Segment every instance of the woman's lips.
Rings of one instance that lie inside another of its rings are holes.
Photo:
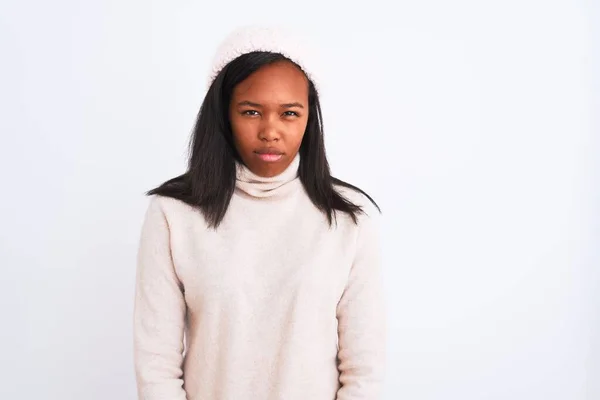
[[[283,152],[275,148],[262,148],[264,149],[259,149],[255,151],[255,152],[262,161],[269,162],[275,162],[282,158],[283,154]]]
[[[264,161],[267,162],[274,162],[279,160],[282,156],[282,154],[264,153],[258,153],[259,158]]]

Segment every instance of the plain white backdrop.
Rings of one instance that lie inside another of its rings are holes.
[[[313,2],[222,2],[210,5],[200,1],[1,1],[0,18],[0,180],[2,187],[0,237],[0,399],[132,399],[136,398],[132,354],[132,313],[137,241],[147,200],[142,193],[184,170],[187,141],[204,92],[210,58],[222,37],[239,24],[267,22],[293,25],[319,46],[325,70],[322,98],[328,153],[334,174],[363,188],[378,201],[384,212],[384,256],[390,326],[389,361],[385,400],[591,400],[600,398],[599,214],[598,125],[593,124],[600,108],[595,92],[600,86],[598,42],[599,6],[595,2],[514,0],[487,1]]]

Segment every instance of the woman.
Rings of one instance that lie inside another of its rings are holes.
[[[315,85],[317,74],[307,53],[279,30],[246,27],[233,33],[221,46],[214,61],[214,72],[193,133],[188,171],[150,191],[151,198],[142,229],[137,269],[134,326],[135,362],[139,398],[147,400],[169,399],[234,400],[351,400],[379,398],[383,377],[385,329],[377,222],[378,208],[367,194],[331,176],[325,153],[319,99]]]

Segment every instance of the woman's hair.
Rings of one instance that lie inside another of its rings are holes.
[[[265,65],[280,61],[293,62],[279,53],[267,52],[251,52],[239,56],[224,67],[215,78],[208,91],[200,108],[189,146],[190,153],[187,172],[169,180],[147,192],[147,195],[160,195],[177,199],[197,208],[202,212],[209,225],[214,228],[218,227],[225,215],[236,186],[236,161],[242,162],[234,146],[232,130],[229,119],[229,106],[234,88],[254,72]],[[324,145],[323,128],[319,98],[313,82],[309,80],[309,113],[306,130],[300,148],[299,178],[313,204],[327,216],[330,226],[337,210],[348,214],[356,224],[358,214],[364,211],[361,206],[353,203],[343,196],[335,189],[334,185],[350,188],[363,194],[380,210],[374,200],[361,189],[331,176]]]

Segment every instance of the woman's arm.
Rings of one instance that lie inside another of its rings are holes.
[[[183,340],[186,308],[182,285],[175,272],[171,256],[169,227],[158,198],[154,197],[150,201],[142,228],[137,260],[137,269],[135,291],[134,322],[134,356],[138,395],[139,400],[186,400],[186,394],[183,388],[183,374],[182,370],[183,354]]]
[[[367,209],[368,216],[360,216],[356,255],[351,269],[346,287],[337,308],[339,347],[338,355],[341,386],[337,394],[337,400],[378,400],[381,396],[384,377],[386,328],[383,286],[381,271],[381,258],[379,236],[379,212],[372,207]]]

